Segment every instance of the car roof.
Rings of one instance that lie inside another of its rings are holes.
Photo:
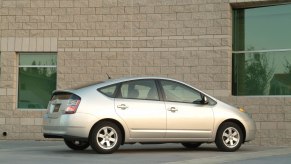
[[[150,79],[161,79],[175,81],[180,82],[182,81],[177,81],[177,80],[164,77],[147,76],[146,76],[141,76],[137,77],[125,77],[114,79],[109,79],[95,85],[98,85],[98,87],[106,86],[109,85],[122,82],[127,81],[135,80]]]
[[[197,90],[205,95],[206,95],[216,101],[217,101],[215,98],[200,90],[182,81],[177,80],[165,77],[147,76],[141,76],[137,77],[123,77],[114,79],[110,79],[102,81],[96,82],[93,84],[91,84],[76,88],[72,89],[64,90],[56,90],[53,92],[62,92],[62,91],[74,93],[84,90],[96,90],[96,89],[111,85],[122,82],[134,80],[150,79],[163,80],[167,80],[174,81],[180,83],[181,83],[194,89]]]
[[[92,83],[76,86],[72,88],[69,88],[60,90],[56,90],[53,92],[59,92],[63,91],[66,92],[70,92],[80,90],[82,90],[86,88],[100,88],[106,86],[107,86],[118,83],[126,81],[136,80],[147,79],[162,79],[175,81],[183,83],[183,82],[168,78],[164,77],[145,76],[144,76],[139,76],[141,77],[124,77],[113,79],[108,79],[103,81],[99,81]],[[184,83],[184,84],[188,85],[185,83]]]

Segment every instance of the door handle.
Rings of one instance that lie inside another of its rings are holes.
[[[125,104],[120,104],[122,105],[117,105],[117,108],[123,109],[124,110],[128,108]]]
[[[174,112],[178,111],[178,109],[174,107],[170,107],[169,111]]]

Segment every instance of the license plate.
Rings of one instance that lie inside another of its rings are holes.
[[[53,112],[58,112],[60,107],[60,104],[56,104],[55,103]]]

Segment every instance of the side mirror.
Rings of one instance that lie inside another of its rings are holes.
[[[204,95],[203,94],[201,104],[208,104],[209,103],[207,97]]]

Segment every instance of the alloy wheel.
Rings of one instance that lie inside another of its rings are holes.
[[[227,147],[232,148],[236,147],[240,140],[240,136],[238,131],[237,129],[233,127],[228,127],[230,128],[225,129],[223,133],[222,138],[223,142]]]
[[[118,136],[117,132],[111,127],[108,126],[101,128],[97,133],[96,139],[99,146],[103,149],[112,149],[116,144],[118,140]]]

